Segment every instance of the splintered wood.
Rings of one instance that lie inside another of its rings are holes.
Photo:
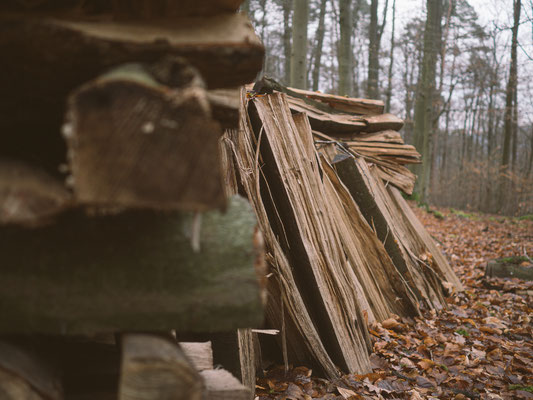
[[[354,116],[337,118],[338,114],[328,114],[298,98],[277,92],[271,94],[244,99],[240,131],[227,131],[223,142],[228,154],[233,152],[235,167],[234,178],[227,178],[234,189],[246,192],[258,217],[259,226],[264,236],[271,274],[267,286],[269,294],[266,312],[269,325],[281,331],[281,343],[289,362],[311,361],[331,377],[339,376],[342,371],[364,373],[370,370],[368,325],[375,321],[382,321],[394,315],[419,316],[420,307],[445,307],[441,281],[445,280],[461,289],[457,279],[436,248],[427,242],[426,232],[412,220],[399,199],[399,192],[381,179],[403,173],[398,163],[402,157],[415,159],[419,157],[412,147],[404,145],[396,129],[400,125],[396,117]],[[328,126],[367,124],[383,124],[377,133],[370,128],[358,137],[354,134],[344,146],[336,139],[317,131],[317,115],[322,119],[321,127]],[[356,106],[360,101],[348,102],[322,95],[320,101]],[[358,149],[375,147],[381,150],[358,156]],[[337,162],[347,166],[344,176],[337,168]],[[371,158],[379,161],[369,169],[367,163]],[[379,104],[367,104],[375,112]]]

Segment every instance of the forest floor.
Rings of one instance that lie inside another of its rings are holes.
[[[533,255],[533,221],[478,214],[468,214],[448,209],[436,209],[437,213],[429,213],[411,203],[415,212],[447,256],[465,286],[465,291],[451,294],[448,300],[449,306],[446,310],[425,312],[422,318],[411,320],[392,318],[370,327],[375,352],[371,355],[373,372],[365,375],[347,375],[333,382],[314,377],[311,370],[304,366],[294,367],[286,375],[283,367],[275,367],[257,382],[256,399],[298,400],[325,399],[533,399],[533,347],[532,330],[533,308],[533,281],[526,282],[516,279],[484,278],[485,265],[491,259],[514,256]]]

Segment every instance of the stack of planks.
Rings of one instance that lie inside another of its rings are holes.
[[[420,155],[413,146],[404,143],[399,131],[404,125],[404,121],[392,114],[384,113],[384,105],[383,101],[356,98],[352,98],[286,87],[269,78],[263,78],[255,87],[259,93],[275,90],[285,93],[291,111],[295,113],[305,113],[308,117],[312,129],[318,143],[322,144],[335,143],[349,150],[353,154],[377,166],[377,170],[382,179],[391,183],[408,194],[412,194],[416,177],[403,165],[421,163]]]
[[[233,155],[235,176],[227,181],[234,185],[233,190],[247,195],[257,216],[265,241],[269,268],[267,318],[270,327],[280,330],[285,359],[292,363],[301,362],[316,366],[330,377],[337,377],[343,372],[370,372],[369,355],[371,351],[369,326],[395,316],[410,317],[418,316],[422,308],[439,309],[446,306],[445,297],[448,290],[461,290],[461,284],[423,227],[412,213],[392,179],[385,179],[382,170],[390,165],[404,168],[397,159],[387,158],[377,150],[362,154],[353,148],[361,143],[371,143],[377,149],[389,138],[399,140],[396,130],[402,126],[396,118],[385,115],[365,116],[346,114],[346,107],[360,106],[360,111],[382,109],[379,102],[313,94],[324,101],[315,107],[316,99],[303,101],[295,95],[312,93],[277,85],[260,93],[252,92],[242,98],[241,129],[226,132],[225,142],[227,153]],[[357,120],[358,130],[340,133],[329,128],[350,125],[347,121],[351,118]],[[332,102],[343,108],[343,114],[325,112]],[[401,144],[400,149],[407,154],[414,153],[411,147]],[[349,137],[348,144],[342,143],[340,137]]]
[[[265,255],[254,212],[245,198],[227,195],[221,163],[220,141],[224,131],[239,126],[240,86],[254,79],[262,66],[264,49],[246,16],[236,12],[243,0],[184,1],[142,0],[84,1],[78,0],[0,1],[0,83],[3,99],[0,103],[0,280],[0,341],[45,335],[65,345],[73,336],[87,338],[131,332],[224,332],[263,325],[265,291],[260,282]],[[121,386],[145,382],[158,386],[150,368],[167,363],[159,387],[178,385],[180,373],[172,359],[180,351],[169,349],[160,361],[162,344],[152,345],[157,336],[149,334],[130,340],[111,341],[113,347],[123,346]],[[47,385],[4,363],[0,377],[0,393],[12,393],[10,398],[61,399],[70,389]],[[22,370],[31,374],[33,361],[50,350],[23,345]],[[221,387],[221,395],[207,398],[250,398],[223,392],[228,379],[214,379],[208,372],[204,383],[213,394]],[[154,388],[148,388],[142,399],[167,398]],[[18,353],[7,345],[0,348],[0,358],[7,360],[6,354]],[[71,366],[51,365],[66,377]],[[120,399],[140,398],[120,390]],[[135,358],[149,367],[139,372]],[[202,390],[188,398],[201,398]]]

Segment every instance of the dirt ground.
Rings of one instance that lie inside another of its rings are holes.
[[[394,317],[370,327],[374,350],[371,356],[373,372],[365,375],[349,374],[333,382],[314,377],[312,371],[305,366],[295,366],[286,375],[282,365],[267,371],[265,377],[258,379],[255,398],[284,400],[335,399],[533,399],[533,348],[532,329],[533,307],[533,281],[484,277],[486,263],[491,259],[515,256],[533,256],[533,220],[464,213],[451,209],[436,209],[430,213],[412,203],[412,208],[445,253],[466,289],[459,293],[450,293],[447,310],[425,311],[423,317],[409,320]]]

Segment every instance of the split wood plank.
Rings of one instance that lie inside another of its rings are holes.
[[[367,221],[375,229],[375,233],[386,249],[400,275],[399,279],[407,284],[413,297],[427,307],[438,309],[445,307],[445,302],[441,284],[422,262],[418,260],[418,255],[413,252],[420,250],[412,246],[413,239],[409,237],[412,232],[405,228],[403,220],[399,216],[381,179],[371,172],[376,167],[368,166],[363,159],[346,159],[334,165],[339,177],[346,186],[353,198],[361,209],[365,210],[365,217]]]
[[[363,304],[367,303],[371,313],[367,311],[369,323],[373,322],[373,315],[379,322],[389,318],[393,314],[405,317],[413,317],[420,314],[418,302],[409,284],[395,265],[382,241],[380,241],[372,229],[376,229],[372,221],[365,220],[368,210],[355,202],[348,189],[341,181],[332,166],[323,158],[323,168],[325,172],[324,181],[329,201],[329,211],[333,214],[346,257],[351,265],[363,291],[366,300]],[[350,162],[354,159],[347,159],[343,162]]]
[[[48,222],[56,215],[66,210],[71,204],[71,195],[59,180],[52,177],[42,170],[23,163],[4,159],[0,159],[0,225],[7,224],[18,224],[28,226],[35,226]]]
[[[112,215],[99,215],[90,217],[78,210],[60,215],[55,224],[29,229],[7,226],[0,228],[0,249],[4,259],[0,273],[4,288],[0,293],[0,333],[54,333],[85,334],[123,330],[170,330],[196,332],[233,329],[263,325],[263,311],[259,281],[254,265],[260,252],[254,247],[254,234],[256,219],[247,201],[237,196],[231,201],[225,214],[213,211],[200,215],[189,213],[159,213],[144,211],[130,211]]]
[[[334,109],[352,114],[371,115],[382,114],[384,109],[384,103],[379,100],[364,99],[358,98],[353,98],[316,92],[294,88],[291,87],[290,90],[296,93],[327,104]]]
[[[242,129],[228,132],[224,145],[232,152],[243,187],[246,192],[257,217],[259,227],[264,236],[268,254],[272,254],[267,260],[273,274],[268,280],[268,284],[278,289],[277,294],[269,289],[269,296],[266,307],[266,313],[271,316],[270,320],[277,329],[281,330],[289,342],[294,344],[291,348],[297,347],[301,349],[300,360],[304,359],[304,354],[309,354],[329,378],[337,378],[342,374],[327,352],[315,326],[296,283],[293,269],[279,242],[285,240],[282,236],[278,236],[274,233],[272,224],[281,223],[279,219],[270,220],[267,210],[273,211],[271,192],[259,167],[257,144],[247,111],[247,103],[243,95],[241,101],[241,123]],[[286,312],[281,312],[282,308],[271,301],[282,301]],[[270,194],[262,197],[261,192]],[[285,319],[289,321],[286,325]]]
[[[301,277],[300,282],[307,282],[305,293],[307,306],[314,314],[314,321],[333,360],[345,371],[365,371],[369,369],[368,348],[368,334],[352,284],[353,270],[347,267],[337,242],[330,242],[336,234],[326,208],[327,204],[321,185],[318,159],[314,148],[311,129],[308,124],[305,131],[299,130],[292,118],[289,106],[282,93],[276,92],[271,95],[255,98],[253,103],[257,110],[260,123],[256,124],[256,135],[260,130],[264,132],[261,155],[264,164],[263,171],[270,187],[278,191],[274,197],[275,205],[282,218],[289,243],[292,266]]]
[[[0,340],[0,395],[2,399],[9,400],[17,400],[21,399],[34,400],[63,400],[63,390],[59,373],[55,370],[38,356],[23,348]]]
[[[385,114],[370,116],[365,116],[364,120],[366,124],[365,132],[377,132],[387,130],[393,130],[398,131],[404,126],[404,121],[393,114],[389,113]]]
[[[449,286],[447,289],[453,288],[457,291],[463,291],[464,287],[446,259],[435,243],[430,234],[418,219],[397,188],[388,186],[387,190],[396,209],[396,214],[403,219],[404,227],[409,231],[412,242],[410,246],[414,255],[425,264],[429,272],[434,274],[439,277],[442,281],[448,282]]]
[[[167,399],[186,400],[201,400],[204,392],[204,386],[200,375],[191,364],[177,343],[173,343],[169,339],[159,336],[147,334],[134,334],[130,333],[122,335],[122,358],[118,400],[163,400]]]
[[[222,132],[220,125],[212,119],[207,96],[201,85],[201,78],[194,69],[187,70],[187,66],[177,65],[184,75],[181,87],[170,88],[158,83],[145,67],[138,64],[126,64],[84,85],[73,93],[68,101],[67,122],[63,130],[69,149],[69,161],[72,173],[72,184],[76,198],[79,202],[91,205],[202,211],[225,206],[226,199],[222,186],[218,142]],[[178,79],[180,71],[174,73]]]
[[[365,129],[366,124],[362,118],[353,115],[343,114],[332,114],[322,111],[321,111],[314,107],[309,105],[303,100],[290,96],[286,97],[292,111],[306,113],[309,118],[312,128],[319,131],[328,133],[333,132],[340,134],[352,134],[361,132]]]

